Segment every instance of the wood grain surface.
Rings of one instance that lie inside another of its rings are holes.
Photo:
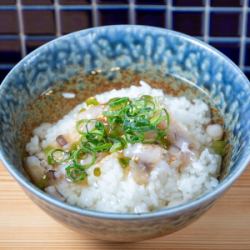
[[[196,222],[184,229],[171,235],[148,241],[136,243],[120,243],[104,242],[96,240],[69,230],[52,219],[28,199],[19,186],[7,172],[0,163],[0,249],[58,249],[63,250],[68,249],[72,250],[77,249],[105,250],[114,249],[124,249],[128,250],[133,249],[196,249],[231,249],[235,250],[244,249],[250,249],[250,169],[249,167],[229,191],[203,216]]]

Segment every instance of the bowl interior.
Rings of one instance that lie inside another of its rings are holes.
[[[172,92],[177,95],[186,90],[178,88],[172,76],[177,76],[191,82],[207,92],[224,117],[226,129],[230,131],[230,139],[232,146],[232,153],[228,162],[228,176],[221,181],[222,183],[243,169],[249,159],[250,103],[250,89],[248,80],[232,62],[214,49],[202,43],[187,36],[167,30],[149,27],[137,26],[108,26],[73,33],[53,41],[32,52],[11,71],[5,79],[0,89],[0,155],[8,164],[8,168],[20,173],[24,179],[27,179],[22,167],[23,148],[34,127],[45,121],[54,121],[66,113],[76,104],[82,101],[87,97],[110,89],[128,86],[132,82],[138,82],[139,78],[147,81],[154,87],[162,88],[168,92]],[[77,86],[78,94],[76,99],[66,101],[59,98],[47,98],[45,103],[44,98],[51,88],[64,89],[70,92],[75,92]],[[33,101],[38,99],[42,101],[33,106]]]

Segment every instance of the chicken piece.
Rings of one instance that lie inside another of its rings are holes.
[[[177,168],[180,171],[190,164],[194,159],[195,158],[195,154],[191,151],[187,149],[188,150],[183,151],[179,149],[179,148],[175,146],[171,146],[168,151],[167,156],[167,161],[170,166],[173,167]]]
[[[131,145],[126,149],[124,151],[124,156],[129,157],[131,158],[130,165],[131,169],[131,173],[136,183],[140,185],[146,185],[148,182],[148,178],[149,180],[150,173],[158,162],[163,159],[164,153],[166,153],[166,151],[160,147],[156,145],[148,145],[137,143],[138,144]]]
[[[151,164],[155,164],[156,163],[162,159],[162,156],[165,151],[164,149],[157,145],[146,144],[136,143],[137,144],[129,145],[124,151],[124,155],[133,159],[133,158],[137,158],[141,161],[145,163]]]
[[[38,187],[43,189],[44,188],[49,185],[53,185],[57,180],[58,179],[56,176],[56,171],[52,169],[47,169],[47,165],[45,165],[43,164],[43,160],[41,161],[35,156],[30,156],[26,158],[26,160],[25,169],[29,175],[31,179]]]
[[[206,133],[214,140],[221,140],[223,136],[224,130],[223,132],[223,127],[219,124],[211,124],[207,126],[206,129]]]
[[[167,138],[170,142],[170,143],[177,147],[183,151],[186,150],[186,146],[188,146],[187,150],[188,148],[197,152],[199,150],[200,146],[199,142],[196,140],[195,139],[193,135],[189,132],[187,128],[173,118],[173,116],[170,112],[169,114],[170,118],[170,122],[168,131],[166,139]],[[167,128],[167,125],[165,121],[163,122],[162,122],[157,126],[161,129],[163,129]]]
[[[26,170],[34,184],[41,188],[43,188],[46,186],[47,182],[45,173],[45,169],[41,166],[41,163],[39,159],[35,156],[30,156],[26,158],[25,170]]]
[[[146,164],[141,161],[136,162],[132,160],[130,165],[131,169],[131,173],[135,182],[139,185],[146,185],[148,183],[149,177],[151,170],[153,167],[152,165]]]

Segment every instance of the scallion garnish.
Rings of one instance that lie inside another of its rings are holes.
[[[87,174],[85,170],[81,165],[77,164],[73,163],[75,164],[71,164],[65,168],[66,172],[67,178],[71,181],[76,183],[77,182],[83,181],[87,175]]]
[[[72,157],[74,161],[75,162],[76,162],[82,165],[85,169],[89,167],[95,163],[96,157],[96,153],[94,152],[85,152],[87,151],[83,148],[81,148],[73,152]],[[88,160],[87,163],[82,163],[80,162],[84,160]]]
[[[225,150],[226,142],[223,140],[215,140],[217,141],[213,141],[211,146],[215,153],[221,155],[222,157],[225,153]]]
[[[70,152],[65,152],[61,149],[50,150],[48,157],[48,164],[59,164],[64,162],[68,163],[66,170],[67,178],[74,182],[78,182],[82,180],[87,176],[86,169],[96,163],[97,153],[104,152],[109,152],[111,153],[122,150],[127,147],[128,143],[132,144],[139,143],[149,143],[158,144],[166,148],[168,146],[168,142],[166,138],[169,126],[169,115],[166,109],[161,107],[157,101],[152,97],[148,95],[144,95],[136,99],[130,99],[127,97],[119,97],[111,99],[105,106],[101,116],[105,119],[85,119],[79,120],[76,124],[76,130],[81,136],[80,141],[73,145],[69,151]],[[123,157],[118,159],[122,167],[127,166],[130,158]],[[86,105],[99,105],[98,101],[92,97],[86,100]],[[89,159],[88,163],[85,163],[88,157]]]
[[[123,157],[119,157],[118,160],[122,168],[127,168],[129,165],[130,158],[129,157],[121,156]]]
[[[79,111],[79,113],[85,112],[87,110],[85,108],[81,108]]]
[[[59,149],[55,149],[51,151],[50,152],[48,156],[48,163],[51,164],[59,164],[65,162],[69,159],[69,153],[64,151],[65,150]]]
[[[98,177],[101,175],[101,169],[98,167],[97,166],[94,170],[94,174],[97,178]]]
[[[91,97],[86,100],[86,104],[89,106],[90,105],[94,105],[95,106],[99,105],[99,103],[96,98],[92,97]]]

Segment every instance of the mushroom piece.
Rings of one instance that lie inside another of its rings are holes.
[[[68,143],[64,136],[62,135],[60,135],[56,137],[56,142],[62,147],[68,144]]]

